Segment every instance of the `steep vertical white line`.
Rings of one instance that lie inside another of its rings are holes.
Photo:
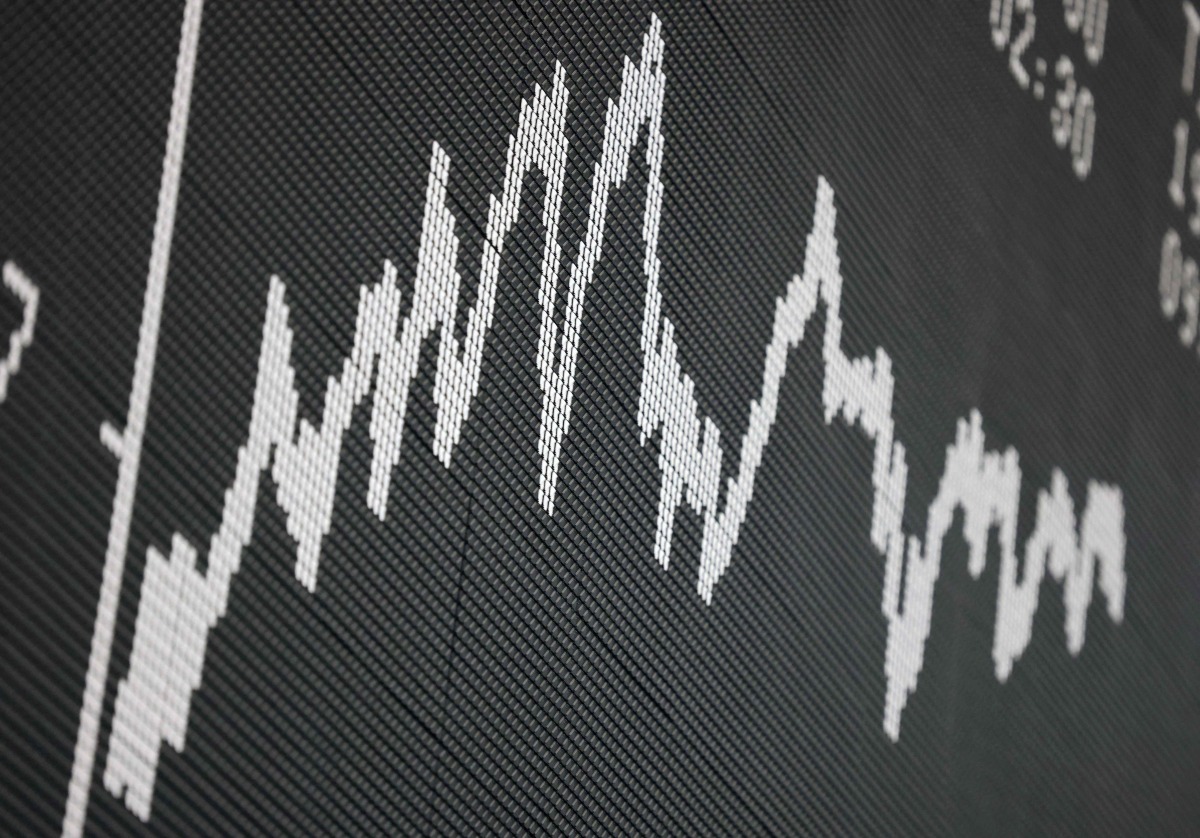
[[[119,469],[90,654],[62,832],[64,836],[80,836],[85,822],[114,629],[135,497],[143,435],[147,418],[183,161],[187,125],[204,0],[187,0],[182,20],[180,42],[143,311],[127,418],[121,437]]]

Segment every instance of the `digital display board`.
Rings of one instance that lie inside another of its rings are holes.
[[[47,4],[13,0],[0,14],[0,421],[0,831],[13,834],[350,833],[1189,834],[1200,822],[1200,97],[1197,4],[1124,0],[739,3],[287,3]]]

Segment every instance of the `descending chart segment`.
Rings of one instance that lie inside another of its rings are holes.
[[[707,604],[731,560],[775,422],[789,351],[800,343],[819,303],[825,307],[823,404],[827,424],[839,416],[874,442],[871,543],[885,557],[882,611],[888,622],[884,729],[893,740],[899,736],[902,711],[921,670],[945,535],[961,507],[972,575],[983,572],[989,530],[1000,531],[1001,563],[994,655],[997,677],[1003,681],[1027,644],[1045,570],[1065,584],[1067,648],[1080,650],[1096,575],[1113,621],[1122,620],[1125,588],[1122,496],[1119,489],[1092,481],[1078,529],[1064,474],[1054,471],[1050,490],[1040,494],[1021,581],[1017,579],[1015,540],[1021,477],[1016,451],[986,452],[979,413],[959,422],[923,541],[902,531],[907,488],[906,448],[895,437],[892,359],[879,347],[872,358],[848,358],[842,348],[842,276],[837,243],[834,191],[821,177],[802,269],[777,301],[759,398],[751,403],[736,472],[725,480],[719,429],[701,410],[659,288],[658,242],[664,193],[662,116],[665,93],[661,25],[653,18],[638,63],[626,58],[619,97],[608,104],[601,158],[595,166],[585,239],[569,272],[566,316],[560,326],[555,314],[561,250],[555,235],[548,235],[541,266],[541,323],[537,357],[542,393],[540,502],[552,513],[561,445],[568,430],[585,294],[604,243],[609,199],[627,176],[633,153],[644,135],[648,178],[643,219],[646,289],[641,342],[643,373],[637,413],[643,443],[657,436],[661,477],[654,554],[665,569],[669,564],[674,521],[684,500],[704,521],[696,590]],[[296,578],[315,591],[322,540],[330,528],[342,439],[358,406],[375,387],[370,432],[375,447],[367,503],[380,518],[385,514],[391,475],[398,462],[407,401],[425,339],[437,332],[440,339],[434,390],[438,416],[432,447],[448,468],[480,384],[481,356],[494,313],[501,251],[518,214],[522,179],[536,169],[548,178],[541,215],[548,230],[557,230],[564,193],[566,82],[560,66],[549,94],[536,88],[509,139],[504,189],[490,201],[480,282],[461,345],[454,335],[461,281],[454,218],[446,206],[450,156],[434,145],[411,302],[405,315],[398,269],[386,261],[379,282],[361,287],[353,343],[338,378],[328,381],[320,427],[300,418],[284,282],[271,278],[249,429],[202,574],[196,548],[175,534],[168,557],[149,549],[129,673],[118,689],[104,783],[142,818],[148,818],[162,741],[183,749],[192,692],[200,686],[209,632],[226,612],[230,585],[252,533],[260,479],[269,467],[289,532],[298,543]]]
[[[1050,493],[1040,492],[1033,533],[1027,543],[1022,582],[1017,581],[1015,542],[1021,479],[1017,451],[985,452],[980,413],[972,411],[969,421],[959,420],[956,442],[949,447],[938,494],[930,507],[925,542],[908,537],[906,563],[902,523],[907,483],[904,445],[894,439],[892,364],[881,347],[873,358],[848,359],[841,347],[841,273],[835,233],[836,214],[833,189],[821,178],[802,274],[793,277],[784,296],[777,301],[772,338],[766,352],[761,396],[751,404],[736,477],[729,478],[723,507],[718,511],[719,481],[723,474],[717,428],[710,418],[700,420],[692,379],[682,372],[672,324],[660,315],[661,301],[652,279],[647,298],[644,375],[639,413],[643,437],[661,431],[659,463],[663,473],[655,551],[664,568],[669,560],[672,522],[686,487],[690,506],[705,519],[697,592],[711,604],[715,584],[729,566],[777,411],[779,388],[786,371],[787,352],[800,343],[819,299],[826,307],[823,400],[827,424],[840,415],[875,442],[872,476],[874,494],[870,540],[885,557],[882,610],[889,623],[885,670],[888,679],[883,728],[894,741],[899,737],[902,710],[917,681],[931,624],[934,585],[940,570],[943,540],[959,507],[964,511],[970,573],[977,579],[984,569],[989,530],[998,529],[1001,548],[1001,574],[993,655],[997,679],[1006,681],[1014,662],[1026,647],[1047,563],[1053,577],[1064,582],[1067,645],[1073,655],[1081,651],[1097,563],[1110,618],[1119,623],[1123,617],[1125,585],[1122,494],[1118,488],[1091,481],[1079,534],[1065,475],[1055,469]]]

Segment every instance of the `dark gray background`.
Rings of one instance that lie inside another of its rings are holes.
[[[707,609],[694,592],[700,521],[681,511],[670,572],[653,561],[657,445],[638,445],[643,177],[636,174],[613,202],[603,258],[587,299],[575,406],[552,520],[537,505],[539,177],[507,250],[480,391],[449,471],[431,455],[433,342],[427,343],[385,524],[365,507],[369,446],[365,405],[346,438],[334,515],[314,596],[293,579],[294,551],[268,479],[226,617],[213,632],[182,755],[163,746],[150,832],[585,830],[889,833],[1185,833],[1200,825],[1199,362],[1159,314],[1156,285],[1161,234],[1179,218],[1167,199],[1184,36],[1179,4],[1112,2],[1104,61],[1089,68],[1057,2],[1041,0],[1031,58],[1070,54],[1097,98],[1095,168],[1083,183],[1050,138],[1048,107],[1017,87],[989,37],[987,2],[707,3],[513,5],[212,3],[206,6],[158,359],[87,827],[111,834],[141,827],[100,782],[116,684],[126,671],[147,545],[166,547],[173,532],[206,546],[247,427],[269,275],[286,280],[303,414],[313,420],[351,342],[359,290],[392,258],[410,289],[432,142],[448,150],[465,270],[478,271],[487,196],[499,188],[520,103],[563,62],[570,90],[571,173],[562,239],[572,259],[583,231],[607,98],[617,93],[623,56],[636,56],[653,11],[663,19],[667,76],[663,295],[702,409],[720,425],[729,474],[758,384],[776,298],[802,262],[819,173],[836,189],[847,352],[888,351],[894,361],[896,429],[910,456],[905,531],[921,533],[957,420],[979,407],[990,448],[1017,447],[1023,472],[1020,542],[1053,466],[1065,471],[1078,509],[1089,478],[1120,484],[1126,501],[1126,621],[1114,627],[1095,596],[1078,660],[1065,650],[1061,587],[1045,581],[1029,647],[1004,686],[992,673],[998,548],[979,581],[969,577],[961,534],[949,535],[924,666],[895,745],[882,732],[886,624],[879,611],[883,563],[869,542],[871,444],[857,429],[824,425],[820,400],[822,316],[789,363],[778,416],[732,565]],[[97,438],[101,420],[124,420],[136,346],[183,4],[9,2],[0,7],[0,258],[14,258],[43,290],[35,338],[0,413],[0,831],[51,833],[61,824],[117,468]],[[10,298],[0,304],[0,332],[20,318]]]

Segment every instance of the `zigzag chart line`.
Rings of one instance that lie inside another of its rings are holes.
[[[1106,597],[1110,619],[1122,621],[1125,589],[1122,494],[1117,487],[1089,481],[1084,512],[1077,523],[1065,476],[1055,469],[1049,491],[1040,491],[1033,533],[1025,544],[1022,580],[1017,579],[1016,531],[1021,477],[1016,451],[986,452],[979,413],[960,421],[922,540],[901,530],[908,481],[904,446],[896,438],[891,406],[894,383],[890,356],[880,347],[872,358],[848,358],[841,348],[841,269],[836,245],[834,191],[821,177],[802,272],[793,277],[777,302],[771,339],[766,349],[761,396],[751,403],[737,468],[722,494],[723,456],[716,424],[701,413],[659,290],[665,73],[661,23],[653,17],[637,63],[626,57],[618,98],[608,103],[601,157],[595,165],[587,230],[577,258],[569,267],[565,313],[561,327],[555,318],[562,252],[557,235],[547,235],[540,270],[541,323],[537,357],[542,394],[539,501],[552,516],[562,442],[569,427],[585,297],[603,247],[610,196],[624,184],[639,137],[645,136],[648,182],[643,227],[646,293],[641,342],[644,366],[637,414],[643,443],[658,434],[661,481],[654,554],[664,568],[668,567],[674,519],[683,500],[704,522],[696,592],[711,605],[715,585],[729,566],[774,422],[790,349],[798,345],[819,302],[825,307],[823,404],[827,424],[839,416],[874,442],[871,542],[885,558],[882,612],[888,622],[884,730],[893,741],[899,737],[902,710],[920,675],[944,537],[961,507],[972,575],[983,572],[989,530],[998,529],[1001,567],[993,658],[1001,682],[1027,645],[1045,571],[1064,583],[1067,646],[1074,655],[1082,648],[1094,583]],[[446,205],[450,157],[433,145],[412,300],[405,316],[396,266],[386,261],[380,281],[361,287],[353,347],[326,391],[320,427],[300,418],[283,280],[271,277],[250,425],[208,554],[206,573],[196,571],[197,550],[177,533],[168,556],[149,548],[128,675],[119,687],[103,782],[144,820],[149,817],[161,741],[183,750],[191,695],[200,685],[209,632],[225,614],[230,586],[253,528],[259,480],[270,467],[289,532],[298,542],[296,577],[309,591],[315,591],[321,544],[330,527],[342,437],[375,382],[370,434],[374,447],[367,504],[381,520],[386,514],[391,475],[399,460],[408,397],[425,339],[439,336],[434,396],[438,411],[432,448],[448,468],[479,387],[483,347],[493,319],[502,250],[517,218],[524,178],[536,170],[547,179],[541,219],[548,231],[558,231],[566,177],[568,96],[564,70],[557,65],[549,93],[536,86],[509,138],[504,188],[489,203],[479,290],[461,344],[453,332],[461,285],[454,217]]]

